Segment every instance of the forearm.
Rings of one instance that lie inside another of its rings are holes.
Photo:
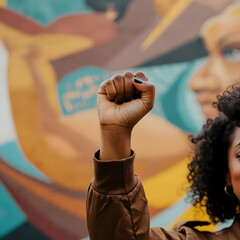
[[[93,240],[110,240],[114,239],[119,240],[124,240],[149,239],[149,221],[150,221],[147,203],[141,181],[134,173],[134,152],[132,151],[130,157],[119,160],[106,161],[98,159],[99,151],[94,154],[94,178],[89,188],[87,198],[87,221],[90,239]]]
[[[131,131],[133,131],[129,128],[125,128],[117,126],[115,127],[107,126],[101,126],[101,137],[100,156],[100,160],[118,160],[129,157],[131,154]]]
[[[37,64],[35,59],[31,59],[33,60],[26,60],[27,63],[31,74],[32,76],[33,82],[35,85],[36,89],[42,92],[42,94],[46,95],[46,90],[43,83],[44,83],[44,80],[42,75],[38,68]]]
[[[91,185],[88,192],[87,205],[87,221],[90,239],[93,240],[133,240],[140,239],[144,240],[149,239],[149,226],[150,220],[148,207],[143,188],[140,179],[138,183],[134,190],[128,194],[124,195],[107,195],[97,192]]]

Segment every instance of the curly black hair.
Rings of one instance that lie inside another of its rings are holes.
[[[191,200],[191,203],[195,206],[205,207],[208,215],[213,223],[223,222],[228,219],[231,219],[236,216],[236,210],[239,204],[239,201],[235,195],[229,196],[225,193],[224,188],[226,184],[226,175],[228,172],[228,150],[231,144],[234,131],[236,127],[240,127],[240,85],[235,85],[230,87],[221,95],[217,96],[218,101],[213,104],[219,111],[219,115],[214,119],[208,119],[203,127],[202,132],[195,136],[191,135],[190,139],[193,144],[194,154],[190,156],[190,162],[188,165],[189,172],[187,177],[190,187],[188,194]]]

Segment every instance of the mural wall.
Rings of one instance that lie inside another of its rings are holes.
[[[204,212],[193,209],[185,199],[187,164],[190,147],[187,136],[200,130],[205,118],[215,116],[216,112],[212,106],[217,94],[221,92],[230,84],[240,80],[240,1],[228,0],[149,0],[102,0],[98,1],[90,0],[41,0],[0,0],[0,201],[0,239],[72,240],[87,239],[85,204],[86,192],[92,177],[92,154],[99,146],[100,139],[96,105],[96,92],[101,82],[116,73],[143,71],[156,86],[155,106],[151,112],[134,130],[132,148],[137,152],[136,171],[142,178],[149,201],[151,216],[151,226],[171,227],[175,222],[185,219],[208,220]],[[211,225],[208,230],[224,227]]]

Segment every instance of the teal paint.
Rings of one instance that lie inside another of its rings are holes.
[[[0,146],[0,155],[3,159],[5,161],[10,165],[18,170],[19,170],[33,177],[46,182],[48,182],[52,181],[48,178],[30,163],[22,153],[18,146],[16,142],[12,141]]]
[[[17,228],[18,227],[22,224],[27,221],[26,217],[19,207],[5,188],[0,181],[0,229],[0,238],[6,235]]]
[[[71,14],[87,12],[91,12],[92,10],[85,2],[84,0],[73,0],[69,1],[63,0],[43,0],[39,1],[35,0],[8,0],[7,2],[7,6],[11,9],[21,13],[43,24],[48,24],[53,21],[62,16],[67,14]]]
[[[186,126],[190,127],[186,130],[192,133],[196,133],[200,131],[205,120],[205,116],[203,115],[201,110],[200,105],[196,99],[196,95],[189,87],[189,81],[192,77],[193,75],[199,67],[205,60],[206,58],[204,57],[191,62],[191,63],[188,69],[185,74],[183,79],[180,84],[178,94],[179,92],[178,99],[178,106],[181,117]]]
[[[77,112],[97,107],[96,106],[97,96],[97,91],[99,86],[105,77],[108,73],[98,68],[94,67],[86,67],[73,72],[64,77],[60,82],[57,87],[59,103],[62,110],[63,115],[70,115]]]
[[[204,118],[194,94],[191,91],[188,86],[188,82],[192,75],[196,70],[203,59],[200,59],[193,62],[189,62],[187,68],[183,70],[174,83],[167,91],[166,93],[161,96],[161,100],[164,114],[169,121],[183,130],[191,133],[195,133],[199,131],[202,125]]]
[[[168,91],[171,87],[177,81],[180,74],[187,69],[189,63],[185,62],[180,62],[182,63],[177,63],[161,65],[157,66],[148,67],[144,67],[138,68],[133,70],[133,72],[142,71],[145,73],[151,83],[152,82],[155,86],[155,103],[153,108],[151,112],[157,115],[166,119],[167,119],[167,117],[164,112],[163,109],[162,102],[162,98]]]

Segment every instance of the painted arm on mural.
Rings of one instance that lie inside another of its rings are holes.
[[[79,155],[82,154],[85,156],[83,159],[87,159],[88,153],[90,151],[94,151],[96,148],[90,141],[69,127],[68,125],[61,122],[61,118],[60,116],[51,105],[49,98],[46,83],[47,85],[47,79],[45,79],[40,67],[38,63],[41,61],[40,55],[40,50],[37,46],[33,45],[29,47],[27,53],[23,57],[28,67],[35,91],[37,100],[38,106],[39,111],[37,116],[39,120],[38,122],[40,128],[44,134],[46,133],[54,136],[55,142],[58,139],[63,141],[67,143],[68,145],[71,144],[71,148],[68,152],[66,145],[63,149],[66,153],[70,152],[68,160],[79,161]],[[14,51],[14,47],[11,40],[7,38],[5,38],[2,40],[10,56]],[[62,151],[56,146],[58,152]]]
[[[37,98],[39,107],[39,118],[41,127],[46,133],[50,133],[55,136],[55,138],[60,139],[66,142],[71,145],[72,151],[74,153],[69,156],[74,156],[73,159],[79,161],[79,155],[85,155],[84,160],[87,155],[89,150],[92,151],[97,148],[90,141],[70,127],[68,124],[62,122],[61,116],[55,110],[51,105],[49,100],[47,88],[46,83],[47,85],[47,79],[45,79],[38,64],[40,60],[41,62],[40,55],[40,49],[36,46],[29,46],[28,52],[24,57],[29,69],[33,82],[36,93]]]

